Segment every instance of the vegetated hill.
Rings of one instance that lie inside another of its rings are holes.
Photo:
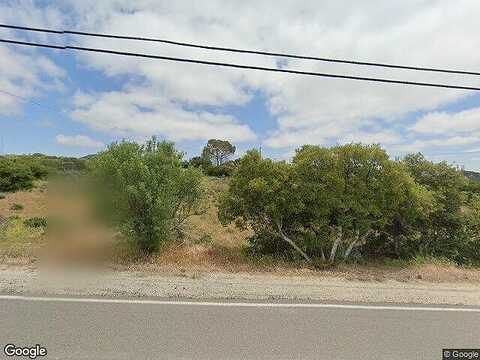
[[[47,155],[39,153],[35,153],[31,154],[11,154],[0,156],[0,159],[9,159],[22,164],[32,167],[41,167],[45,172],[50,173],[54,173],[60,171],[71,170],[80,171],[85,168],[85,160],[81,158],[60,156]]]
[[[472,180],[476,181],[480,181],[480,174],[479,172],[464,170],[463,172],[466,177]]]

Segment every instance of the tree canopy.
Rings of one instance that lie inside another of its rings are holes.
[[[223,164],[235,153],[236,147],[232,145],[229,141],[216,139],[210,139],[207,144],[203,149],[202,153],[202,157],[209,160],[213,164],[216,166],[219,166]]]
[[[465,258],[466,221],[460,210],[466,199],[462,191],[466,180],[462,173],[444,163],[436,164],[427,161],[420,155],[411,155],[400,161],[391,160],[385,151],[377,145],[349,144],[330,148],[308,145],[298,149],[291,163],[262,159],[258,151],[249,151],[240,160],[236,171],[231,180],[229,189],[222,199],[220,206],[220,218],[224,223],[235,222],[238,226],[251,228],[255,234],[251,240],[252,246],[260,251],[289,253],[293,251],[307,260],[317,257],[330,262],[347,260],[352,256],[386,256],[406,257],[418,255],[447,256],[462,262]]]

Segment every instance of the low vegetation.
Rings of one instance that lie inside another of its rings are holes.
[[[41,245],[45,230],[43,227],[36,227],[34,228],[27,226],[21,218],[17,216],[4,217],[0,215],[0,258],[5,257],[12,258],[25,258],[34,259]]]
[[[348,144],[329,148],[309,145],[299,148],[291,161],[276,161],[262,157],[258,151],[252,149],[239,159],[231,160],[236,149],[228,141],[210,140],[200,155],[186,161],[172,143],[161,142],[153,138],[144,145],[126,141],[111,144],[105,151],[81,160],[48,157],[39,155],[0,157],[0,190],[5,194],[0,199],[0,254],[31,253],[43,243],[47,226],[51,226],[46,209],[46,199],[52,195],[46,190],[46,183],[54,184],[52,175],[76,174],[75,179],[87,180],[97,219],[103,219],[110,232],[98,231],[88,242],[93,252],[100,238],[107,237],[101,245],[103,251],[111,245],[111,258],[115,262],[173,263],[182,266],[211,264],[213,268],[245,270],[307,267],[319,269],[348,266],[400,267],[417,266],[426,262],[438,266],[476,266],[480,264],[480,182],[474,180],[473,172],[464,172],[445,163],[432,163],[418,153],[394,160],[378,145]],[[82,233],[75,245],[84,246],[89,235]],[[78,226],[85,230],[93,226]]]
[[[16,203],[15,203],[11,205],[10,209],[14,211],[20,211],[24,209],[24,206],[20,204]]]

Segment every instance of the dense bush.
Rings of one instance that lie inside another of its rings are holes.
[[[193,157],[188,161],[186,163],[187,166],[193,166],[191,167],[206,169],[212,166],[210,160],[204,157],[198,156],[194,157]]]
[[[232,175],[235,169],[234,163],[230,162],[217,166],[211,166],[207,167],[204,171],[206,175],[210,176],[219,177],[227,177]]]
[[[227,177],[232,175],[237,165],[237,161],[227,161],[219,165],[213,165],[209,159],[203,156],[201,157],[193,157],[188,161],[183,163],[183,167],[188,167],[190,166],[196,168],[200,168],[206,176],[221,177]]]
[[[159,142],[154,138],[145,145],[130,142],[112,143],[108,149],[90,161],[91,174],[97,193],[98,204],[108,218],[115,224],[145,252],[151,253],[159,249],[160,245],[172,239],[175,232],[180,230],[184,221],[197,210],[202,195],[201,178],[201,171],[192,167],[182,168],[182,154],[175,150],[173,144],[165,142]]]
[[[467,231],[466,241],[464,245],[464,262],[480,265],[480,194],[475,194],[472,198],[469,205],[470,205],[466,210],[466,233]]]
[[[467,203],[468,196],[464,191],[468,181],[462,173],[444,162],[435,164],[426,160],[421,154],[406,156],[403,162],[416,182],[429,190],[433,194],[435,207],[420,230],[420,235],[415,245],[415,252],[424,256],[445,257],[462,263],[466,255],[463,251],[468,237],[465,226],[466,218],[462,209]]]
[[[29,166],[25,164],[6,157],[0,157],[0,191],[8,192],[9,191],[15,191],[25,189],[29,189],[33,187],[34,176]]]
[[[219,211],[220,220],[225,223],[234,222],[240,227],[250,227],[255,233],[251,240],[252,249],[257,253],[298,254],[309,261],[313,256],[330,262],[347,260],[353,256],[370,257],[386,256],[400,258],[410,258],[419,255],[423,256],[444,257],[460,263],[470,262],[479,259],[478,252],[473,250],[478,244],[478,216],[480,212],[480,200],[475,196],[465,194],[466,180],[462,173],[444,163],[436,164],[429,162],[420,155],[411,155],[400,161],[392,161],[381,147],[374,145],[349,144],[330,148],[314,146],[305,146],[298,150],[291,163],[262,159],[258,152],[250,151],[240,161],[237,169],[231,180],[230,188],[222,198]],[[465,209],[469,209],[467,217]]]

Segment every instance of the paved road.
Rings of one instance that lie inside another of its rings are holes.
[[[47,359],[281,359],[441,359],[441,349],[450,347],[480,348],[480,310],[466,311],[437,308],[433,311],[402,307],[393,309],[388,306],[380,309],[366,305],[355,305],[326,307],[320,304],[287,305],[245,304],[239,306],[189,303],[118,301],[114,302],[79,301],[66,298],[62,300],[29,298],[25,299],[0,296],[0,338],[2,350],[6,342],[21,345],[40,343],[48,349]]]

